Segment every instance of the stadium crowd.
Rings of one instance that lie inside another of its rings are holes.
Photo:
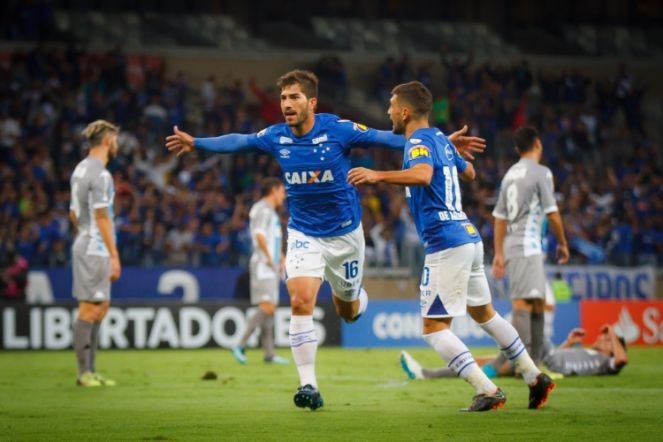
[[[60,49],[37,46],[28,51],[5,54],[0,73],[0,257],[14,251],[34,267],[68,265],[72,235],[68,221],[70,172],[86,152],[79,132],[88,122],[102,117],[121,126],[120,155],[108,165],[116,182],[115,210],[118,248],[124,265],[165,266],[193,265],[210,266],[245,266],[252,246],[248,230],[248,209],[258,199],[261,177],[280,175],[277,161],[262,154],[228,156],[203,154],[178,158],[164,150],[164,138],[174,125],[197,129],[192,132],[205,137],[231,132],[255,132],[282,119],[276,89],[261,89],[254,80],[210,76],[200,85],[191,85],[184,72],[168,77],[160,57],[128,56],[118,49],[102,54],[89,54],[74,47]],[[555,175],[557,195],[571,243],[573,262],[627,265],[663,263],[663,176],[659,170],[661,148],[650,140],[641,119],[644,88],[623,66],[612,79],[591,80],[576,72],[535,72],[524,62],[512,65],[476,64],[471,57],[458,59],[442,56],[445,78],[433,78],[430,65],[414,67],[408,59],[386,59],[376,74],[376,99],[383,101],[394,84],[416,78],[429,85],[435,94],[434,123],[447,132],[466,123],[489,142],[489,150],[477,160],[478,179],[467,188],[464,204],[468,216],[480,229],[490,257],[492,246],[492,210],[502,175],[515,158],[509,141],[512,128],[531,123],[540,129],[547,163]],[[383,266],[408,265],[418,270],[423,254],[401,188],[379,185],[361,188],[369,265]],[[343,100],[349,87],[341,60],[327,56],[312,68],[319,70],[324,85],[334,85],[333,99]],[[356,149],[352,156],[355,165],[383,168],[400,168],[400,154]]]

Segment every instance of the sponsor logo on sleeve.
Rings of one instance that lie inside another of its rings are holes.
[[[268,129],[266,128],[264,129],[263,129],[257,133],[257,137],[259,138],[265,135],[266,134]]]
[[[368,129],[369,128],[365,125],[360,123],[356,123],[356,121],[353,125],[353,129],[362,132],[366,132]]]
[[[411,161],[412,160],[422,157],[430,157],[430,151],[427,146],[422,145],[418,145],[409,149],[408,153],[408,157]]]

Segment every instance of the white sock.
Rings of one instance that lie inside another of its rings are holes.
[[[545,340],[552,340],[554,333],[554,321],[555,311],[544,311],[544,334]]]
[[[303,386],[309,384],[317,389],[317,382],[315,374],[315,359],[317,348],[317,335],[314,326],[312,315],[298,316],[293,315],[290,320],[289,335],[293,359],[297,367],[300,379],[300,385]]]
[[[368,304],[368,297],[367,293],[363,287],[361,287],[359,297],[358,296],[359,302],[359,307],[358,311],[357,316],[362,314],[366,311]]]
[[[479,324],[485,332],[489,334],[498,344],[505,357],[514,364],[517,372],[521,373],[525,382],[530,385],[536,382],[536,378],[540,371],[533,362],[515,328],[497,313],[491,319],[484,323]]]
[[[473,386],[478,394],[492,394],[497,390],[497,386],[488,378],[478,366],[475,361],[469,350],[461,340],[449,329],[448,329],[422,336],[442,358],[448,362],[448,367],[452,369],[457,375],[464,379]]]

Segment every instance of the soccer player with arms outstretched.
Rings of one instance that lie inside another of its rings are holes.
[[[447,363],[453,371],[472,385],[477,392],[467,411],[483,411],[501,408],[507,400],[504,394],[480,369],[467,347],[451,330],[452,318],[468,313],[498,344],[508,359],[512,361],[530,388],[529,408],[537,409],[543,406],[555,385],[549,377],[541,372],[532,361],[515,329],[494,310],[483,264],[483,244],[475,227],[470,223],[462,209],[459,179],[472,180],[476,177],[473,165],[462,158],[447,137],[436,128],[430,128],[428,120],[432,107],[432,94],[420,81],[398,85],[393,89],[388,113],[393,124],[394,133],[405,134],[407,140],[404,151],[403,171],[375,171],[363,168],[352,169],[347,176],[350,184],[365,184],[381,182],[406,186],[406,196],[420,237],[424,244],[426,254],[420,289],[424,338]]]
[[[356,189],[347,183],[346,178],[350,165],[350,149],[354,146],[379,146],[400,150],[405,140],[389,131],[380,131],[328,114],[315,114],[319,83],[313,73],[297,69],[281,76],[277,82],[280,91],[281,109],[286,121],[252,134],[231,134],[210,138],[195,138],[175,127],[174,134],[168,137],[166,145],[170,151],[180,154],[198,149],[221,153],[234,153],[251,150],[257,150],[273,155],[280,165],[285,183],[290,215],[288,230],[286,262],[287,286],[291,302],[291,316],[289,332],[292,353],[300,378],[300,384],[294,396],[295,406],[315,410],[323,405],[315,373],[315,359],[317,348],[317,337],[312,316],[320,286],[324,278],[330,283],[337,313],[347,322],[354,322],[365,310],[369,300],[362,286],[365,241],[361,226],[361,209]],[[466,155],[471,156],[471,152],[484,150],[483,140],[463,136],[465,129],[454,134]]]

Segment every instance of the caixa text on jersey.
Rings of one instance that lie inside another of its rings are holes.
[[[284,175],[285,181],[289,184],[293,185],[296,184],[303,184],[322,183],[335,181],[331,170],[325,170],[323,171],[301,171],[285,172]]]

